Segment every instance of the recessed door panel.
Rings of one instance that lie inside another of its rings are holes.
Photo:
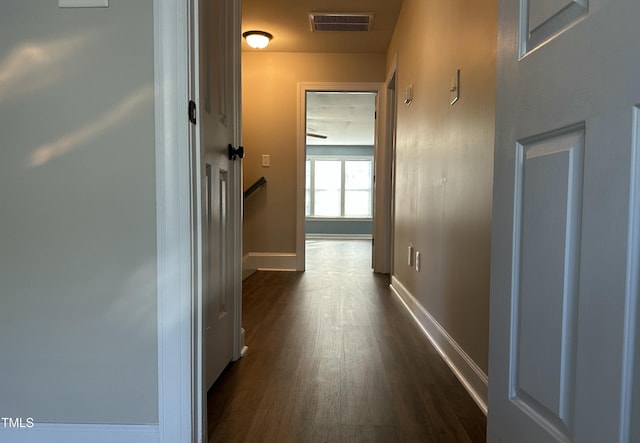
[[[218,296],[217,311],[217,315],[219,319],[223,318],[227,313],[228,299],[231,293],[229,287],[227,267],[228,265],[227,261],[229,250],[229,239],[230,237],[228,229],[230,225],[229,216],[230,213],[228,205],[228,172],[223,170],[219,170],[218,203],[220,218],[220,222],[217,235],[218,239],[219,268],[221,272],[219,283],[220,288]]]
[[[520,0],[520,12],[521,16],[520,35],[520,56],[524,55],[562,33],[572,25],[587,15],[589,11],[588,0]]]
[[[578,272],[584,138],[582,128],[557,131],[518,144],[522,161],[520,166],[519,219],[519,269],[514,273],[519,282],[513,301],[513,309],[516,320],[516,328],[512,351],[514,364],[511,372],[512,400],[553,427],[558,434],[570,435],[573,400],[574,371]]]

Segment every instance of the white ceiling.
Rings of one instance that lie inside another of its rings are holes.
[[[308,92],[306,97],[307,113],[307,132],[326,137],[326,139],[307,136],[307,145],[373,145],[375,134],[375,113],[376,93],[371,93]]]
[[[242,32],[254,29],[271,33],[274,37],[269,46],[261,51],[285,52],[324,52],[347,53],[386,53],[399,12],[402,0],[242,0]],[[368,32],[311,32],[308,12],[372,12],[374,16],[372,30]],[[248,46],[243,41],[243,51],[256,51]]]

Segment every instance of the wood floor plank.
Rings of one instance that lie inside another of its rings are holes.
[[[209,442],[325,442],[392,442],[479,443],[485,440],[486,418],[415,324],[403,306],[390,292],[388,276],[373,274],[370,269],[370,245],[365,242],[312,242],[307,251],[307,272],[257,272],[246,280],[243,287],[243,322],[249,351],[240,361],[230,364],[208,393]]]

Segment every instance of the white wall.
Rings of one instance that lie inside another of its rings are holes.
[[[153,0],[111,0],[108,9],[59,9],[55,0],[2,0],[0,12],[0,417],[33,417],[36,422],[137,424],[158,423],[155,189],[153,88]]]

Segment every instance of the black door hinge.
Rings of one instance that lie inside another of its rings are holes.
[[[188,106],[188,117],[190,122],[195,125],[197,123],[196,114],[196,103],[192,100],[190,100]]]

